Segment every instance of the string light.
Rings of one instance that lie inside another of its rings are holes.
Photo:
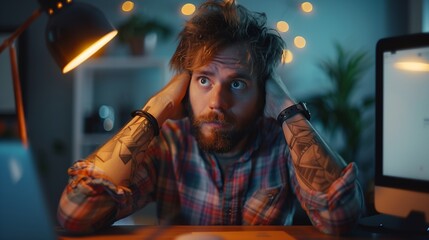
[[[127,12],[129,12],[133,10],[134,8],[134,2],[130,1],[125,1],[124,3],[123,1],[122,8],[121,6],[122,11]]]
[[[289,24],[285,21],[278,21],[276,25],[278,31],[283,32],[287,32],[289,29]]]
[[[304,48],[306,45],[306,41],[304,37],[300,36],[296,36],[294,39],[294,43],[297,48]]]
[[[290,50],[286,49],[284,49],[283,52],[281,62],[283,64],[287,64],[292,62],[293,60],[293,54]]]
[[[192,15],[196,11],[196,6],[191,3],[185,3],[181,8],[181,13],[186,16]],[[281,62],[284,64],[292,62],[294,57],[292,51],[285,49],[283,51]],[[284,33],[288,32],[290,27],[286,21],[277,21],[276,26],[277,30]],[[294,45],[298,48],[304,48],[306,45],[306,39],[301,36],[296,36],[294,39]],[[127,12],[134,10],[134,3],[131,1],[125,1],[122,5],[122,11]],[[301,10],[306,13],[309,13],[313,11],[313,5],[309,2],[303,2],[301,5]]]
[[[294,57],[293,53],[289,50],[285,49],[284,48],[281,60],[282,65],[283,64],[287,64],[292,62],[294,58]],[[307,44],[307,40],[303,37],[298,35],[293,38],[293,43],[295,47],[300,49],[305,48]],[[279,21],[276,23],[276,27],[278,31],[283,33],[288,32],[290,27],[288,22],[284,21]],[[305,13],[311,13],[313,10],[313,4],[307,1],[306,2],[302,2],[300,5],[300,9]]]
[[[183,5],[181,9],[182,14],[187,16],[191,15],[195,12],[196,8],[194,4],[190,3],[187,3]]]
[[[303,11],[305,12],[308,13],[312,12],[313,8],[313,5],[309,2],[303,2],[301,5],[302,12]]]

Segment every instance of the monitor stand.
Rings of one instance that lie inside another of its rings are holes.
[[[420,212],[411,212],[406,218],[402,218],[384,214],[380,214],[372,216],[362,218],[359,222],[359,226],[365,230],[373,232],[388,233],[410,234],[417,235],[429,235],[429,224],[425,220],[425,215]]]

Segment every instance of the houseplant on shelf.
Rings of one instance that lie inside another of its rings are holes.
[[[145,37],[149,34],[154,33],[162,39],[166,39],[171,36],[172,32],[172,28],[168,25],[161,22],[159,20],[146,18],[143,14],[134,14],[127,19],[118,26],[118,40],[122,43],[126,44],[130,47],[131,55],[144,55],[144,45]]]

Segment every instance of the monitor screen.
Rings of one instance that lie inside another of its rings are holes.
[[[424,216],[425,221],[429,224],[429,34],[414,34],[405,36],[392,37],[379,40],[376,49],[376,152],[375,175],[375,207],[378,212],[395,216],[406,218],[412,213],[417,213]]]

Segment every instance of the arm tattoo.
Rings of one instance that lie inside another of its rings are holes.
[[[294,165],[295,165],[296,173],[298,177],[309,189],[320,191],[324,191],[340,176],[341,170],[341,166],[335,156],[325,144],[318,134],[315,131],[304,119],[286,123],[290,135],[287,139],[289,144]]]
[[[154,131],[150,123],[146,118],[142,117],[138,117],[133,119],[117,134],[97,151],[96,156],[97,159],[104,162],[118,156],[125,165],[137,154],[140,152],[144,152],[154,135]]]

